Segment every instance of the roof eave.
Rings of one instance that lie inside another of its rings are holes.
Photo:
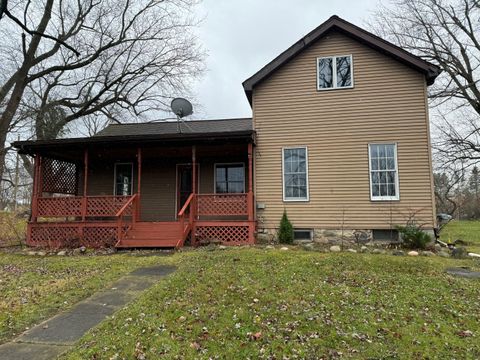
[[[58,139],[52,140],[41,140],[19,141],[13,142],[12,146],[17,149],[19,153],[31,155],[38,151],[49,148],[72,147],[86,147],[95,145],[99,146],[103,145],[122,144],[128,143],[157,144],[180,143],[185,142],[225,140],[233,139],[244,140],[255,142],[255,130],[247,130],[245,131],[240,131],[216,133],[201,133],[189,134],[185,133],[173,134],[149,135],[113,136],[103,136],[83,138]]]

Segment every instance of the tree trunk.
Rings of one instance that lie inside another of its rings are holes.
[[[21,66],[17,74],[14,88],[6,106],[5,110],[0,118],[0,175],[4,175],[6,153],[5,148],[9,128],[11,124],[22,98],[27,82],[28,73],[31,67],[41,39],[41,34],[44,33],[51,18],[52,9],[54,0],[48,0],[45,5],[45,10],[39,25],[36,30],[38,34],[33,35]]]

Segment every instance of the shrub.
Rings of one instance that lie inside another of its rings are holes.
[[[280,243],[289,244],[293,243],[294,234],[293,227],[291,223],[288,218],[286,210],[285,209],[281,220],[280,225],[278,232],[278,238]]]
[[[431,236],[422,230],[421,227],[412,222],[404,226],[396,226],[396,228],[399,232],[403,241],[405,247],[412,249],[425,249],[427,244],[431,241]]]

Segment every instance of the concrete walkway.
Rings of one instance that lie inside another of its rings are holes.
[[[89,298],[76,304],[73,308],[50,319],[30,329],[11,342],[0,345],[0,360],[41,360],[54,359],[74,345],[86,332],[97,325],[107,317],[126,305],[143,291],[150,287],[163,277],[173,272],[176,267],[168,266],[156,266],[154,267],[140,268],[115,282],[110,288],[95,294]]]

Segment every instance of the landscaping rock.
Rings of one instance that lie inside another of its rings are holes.
[[[85,246],[81,246],[79,249],[79,250],[81,254],[85,254],[87,252],[87,248]]]
[[[431,251],[422,251],[421,254],[423,256],[431,257],[432,256],[436,256],[434,255],[436,254]]]
[[[347,248],[347,252],[353,253],[357,253],[357,250],[349,248],[348,250]]]
[[[451,255],[453,258],[462,259],[467,258],[468,254],[467,250],[463,247],[457,247],[453,249]]]
[[[358,244],[364,244],[369,242],[370,240],[370,236],[367,232],[363,231],[355,231],[354,234],[354,236]]]
[[[219,245],[218,248],[219,250],[223,250],[227,249],[227,247],[223,245]]]
[[[275,247],[271,245],[268,245],[264,248],[267,249],[275,249]]]
[[[28,250],[27,255],[31,256],[35,256],[38,254],[34,251],[29,251]]]
[[[409,251],[408,254],[410,256],[417,256],[420,254],[416,251]]]
[[[273,237],[271,234],[263,233],[258,233],[256,236],[257,243],[259,244],[263,244],[268,243],[272,241]]]
[[[372,254],[386,254],[386,251],[382,249],[380,249],[376,248],[372,250]]]
[[[474,253],[468,253],[468,256],[476,258],[480,258],[480,254]]]
[[[57,251],[57,256],[64,256],[68,253],[67,252],[63,250],[58,252]]]
[[[360,252],[364,253],[368,251],[368,247],[367,246],[363,246],[360,248]]]
[[[439,244],[438,243],[434,245],[434,247],[435,251],[439,252],[443,250],[443,247]]]
[[[287,247],[281,247],[280,250],[285,251],[289,250],[289,248]]]
[[[340,246],[336,245],[332,246],[330,248],[331,253],[332,252],[340,252],[341,250]]]
[[[392,255],[397,256],[405,256],[405,252],[401,250],[394,250],[392,253]]]
[[[44,251],[40,251],[36,254],[39,256],[45,256],[48,254]]]
[[[438,256],[446,258],[449,258],[450,257],[450,253],[447,251],[443,250],[439,252],[438,251]]]
[[[302,244],[302,249],[307,250],[305,251],[310,251],[314,250],[314,245],[311,243],[305,243],[307,244]]]

